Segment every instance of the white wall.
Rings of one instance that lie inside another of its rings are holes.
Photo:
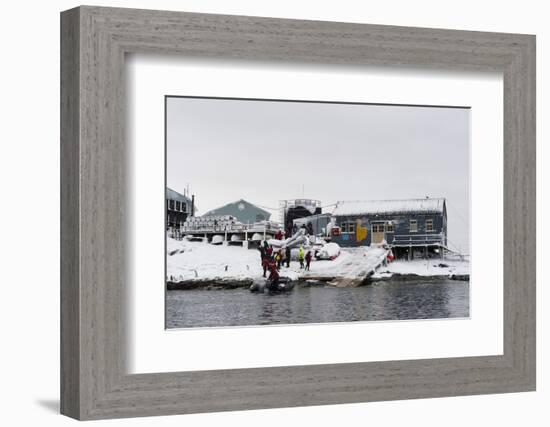
[[[59,11],[79,4],[72,1],[28,2],[4,2],[2,6],[2,62],[0,69],[1,135],[0,176],[2,204],[0,211],[0,267],[2,346],[0,357],[4,369],[0,378],[2,409],[0,416],[3,425],[68,425],[70,420],[58,415],[59,296]],[[526,0],[519,2],[463,0],[459,2],[415,1],[372,2],[295,0],[259,1],[248,0],[118,1],[96,1],[100,5],[341,21],[493,31],[529,33],[538,34],[538,164],[542,165],[549,149],[540,142],[548,139],[548,125],[542,120],[550,115],[547,77],[550,73],[549,29],[543,2]],[[463,427],[472,423],[505,426],[530,425],[537,426],[548,425],[548,404],[550,400],[548,360],[549,333],[544,323],[548,323],[548,292],[544,285],[549,279],[542,266],[549,252],[539,244],[538,291],[538,393],[528,393],[271,410],[113,421],[110,425],[199,425],[280,426],[310,423],[319,426],[354,424]],[[544,181],[549,175],[538,166],[538,219],[548,215],[548,189]],[[548,230],[543,221],[539,221],[539,241],[548,240]]]

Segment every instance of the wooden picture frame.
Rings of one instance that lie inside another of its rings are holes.
[[[80,420],[300,406],[535,390],[535,36],[508,34],[187,13],[82,6],[61,13],[61,413]],[[123,227],[125,204],[124,58],[126,53],[165,53],[201,57],[234,58],[352,65],[377,65],[462,70],[486,70],[503,72],[504,88],[504,260],[503,355],[435,359],[127,375],[125,369],[125,279],[128,266],[125,257],[127,245]]]

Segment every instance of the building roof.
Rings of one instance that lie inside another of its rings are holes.
[[[445,208],[445,198],[425,198],[423,199],[380,200],[354,201],[338,201],[333,213],[334,216],[346,216],[368,214],[387,214],[410,213],[443,213]]]
[[[171,189],[167,187],[166,190],[166,198],[169,199],[177,201],[181,201],[189,203],[191,200],[186,196]]]
[[[243,199],[241,199],[222,206],[216,209],[207,212],[203,216],[218,215],[231,215],[238,219],[241,223],[251,223],[258,222],[258,215],[263,216],[263,219],[269,220],[271,213]]]

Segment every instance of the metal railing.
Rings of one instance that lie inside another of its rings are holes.
[[[426,234],[415,234],[399,235],[395,235],[391,245],[406,245],[408,246],[432,244],[443,244],[444,242],[443,233],[428,233]]]
[[[264,232],[264,230],[268,232],[275,232],[280,229],[280,224],[270,221],[262,221],[248,224],[238,223],[219,225],[211,225],[205,224],[189,225],[181,227],[180,231],[187,233],[191,233],[195,232],[199,233],[210,232],[231,232],[229,233],[238,232]]]

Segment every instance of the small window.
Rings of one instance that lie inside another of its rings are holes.
[[[372,227],[372,231],[373,233],[384,232],[384,225],[382,224],[373,224]]]
[[[179,211],[180,209],[180,202],[178,201],[176,201],[175,204],[176,207],[175,208],[176,211]]]
[[[348,223],[344,222],[340,224],[341,232],[343,233],[347,233],[347,224]]]
[[[409,228],[411,233],[413,232],[417,232],[418,231],[417,220],[410,220]]]
[[[394,233],[394,225],[392,223],[388,223],[387,225],[386,223],[386,232],[389,233]]]
[[[186,212],[187,208],[186,210],[187,206],[186,203],[182,203],[181,208],[182,206],[182,212]]]
[[[174,200],[170,200],[169,207],[170,210],[174,210]]]
[[[432,232],[434,231],[433,226],[433,219],[426,219],[426,232]]]
[[[349,222],[348,225],[348,233],[354,233],[355,231],[355,224],[353,222]]]

